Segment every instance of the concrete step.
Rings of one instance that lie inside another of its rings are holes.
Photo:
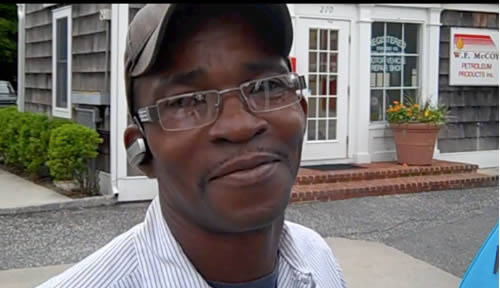
[[[429,176],[450,174],[473,173],[477,171],[478,167],[477,165],[462,163],[442,161],[434,160],[431,166],[404,166],[394,162],[380,162],[356,165],[360,168],[347,169],[341,170],[323,171],[306,168],[300,168],[296,180],[296,184],[301,185],[306,185],[326,183],[332,183],[358,181],[381,179],[387,179],[416,176]]]
[[[489,175],[474,173],[456,173],[450,174],[414,176],[393,178],[383,178],[367,180],[361,180],[338,182],[310,184],[311,185],[295,185],[292,189],[291,203],[302,202],[321,201],[338,200],[363,197],[396,194],[401,194],[443,190],[469,188],[491,186],[498,186],[499,175]]]

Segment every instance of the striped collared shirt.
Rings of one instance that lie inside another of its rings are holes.
[[[95,252],[61,274],[40,285],[39,287],[161,287],[167,288],[178,287],[210,287],[184,253],[181,247],[174,238],[165,221],[161,212],[158,197],[156,197],[149,207],[144,221],[116,238],[102,248]],[[342,271],[330,248],[321,236],[313,230],[291,222],[285,221],[279,245],[278,280],[278,287],[306,288],[311,287],[346,287]]]

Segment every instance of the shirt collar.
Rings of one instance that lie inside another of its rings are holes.
[[[170,278],[166,281],[170,284],[154,284],[166,287],[210,287],[188,258],[184,253],[182,248],[175,239],[163,217],[159,201],[158,195],[152,202],[146,214],[144,225],[138,236],[140,240],[155,256],[155,260],[148,260],[148,266],[163,267],[163,270],[176,271],[175,278]],[[278,273],[279,275],[290,270],[281,270],[281,267],[287,265],[292,268],[293,276],[286,276],[286,278],[292,278],[300,280],[304,278],[312,279],[312,271],[305,261],[304,254],[297,245],[287,221],[285,221],[282,232],[279,246],[280,258]],[[183,275],[187,278],[180,278],[179,274]]]

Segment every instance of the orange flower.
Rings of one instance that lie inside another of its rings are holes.
[[[414,104],[415,109],[416,108],[419,108],[419,104]]]
[[[393,103],[397,105],[398,104],[400,103],[397,101],[393,101]]]

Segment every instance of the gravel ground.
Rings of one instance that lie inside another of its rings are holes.
[[[363,198],[329,202],[290,205],[286,214],[287,219],[315,229],[324,237],[338,237],[381,242],[429,263],[461,278],[465,271],[494,225],[498,220],[498,187],[473,189],[443,191],[423,193]],[[144,217],[149,202],[136,202],[103,207],[0,216],[0,227],[2,231],[0,239],[0,270],[74,263],[82,259],[103,246],[112,239],[141,221]]]

